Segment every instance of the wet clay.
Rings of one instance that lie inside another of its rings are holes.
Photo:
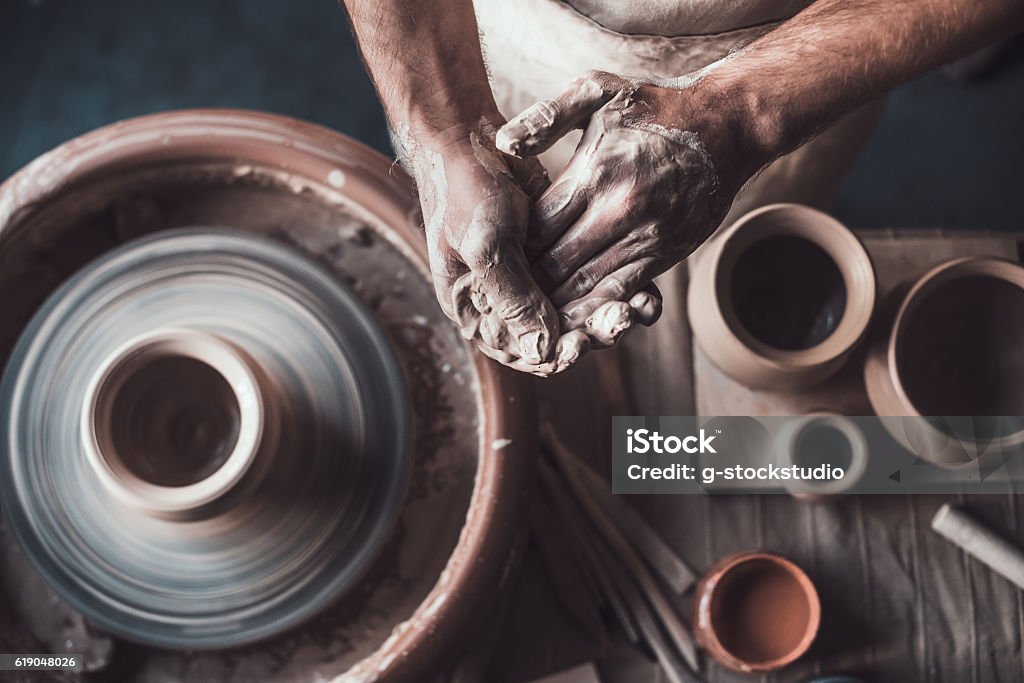
[[[225,378],[212,367],[194,358],[167,354],[149,360],[144,366],[135,368],[124,378],[113,395],[99,398],[100,403],[110,400],[112,420],[101,428],[110,430],[111,444],[126,467],[136,476],[152,484],[173,487],[185,486],[204,479],[224,463],[237,442],[239,427],[239,406],[231,387]]]
[[[804,589],[790,572],[770,560],[753,560],[733,570],[723,578],[715,589],[711,611],[712,625],[723,647],[738,659],[756,663],[777,660],[794,651],[804,638],[809,624],[811,612]]]
[[[804,350],[819,344],[835,331],[846,307],[846,292],[841,273],[833,260],[821,247],[801,237],[778,235],[755,243],[738,258],[732,275],[731,294],[738,319],[755,338],[774,348],[792,351]]]

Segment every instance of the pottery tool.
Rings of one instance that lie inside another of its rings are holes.
[[[595,640],[603,645],[607,642],[608,636],[595,599],[600,597],[588,573],[582,571],[585,566],[579,551],[562,541],[568,534],[567,520],[553,513],[553,508],[543,497],[535,497],[530,504],[530,527],[541,552],[549,576],[552,580],[560,601],[578,620]]]
[[[937,512],[932,520],[932,529],[962,549],[967,553],[1020,588],[1024,589],[1024,552],[975,520],[964,510],[946,503]]]
[[[327,270],[299,252],[266,239],[223,229],[166,231],[114,250],[76,274],[44,304],[23,334],[9,362],[0,391],[0,422],[5,436],[0,464],[0,489],[8,521],[35,565],[59,594],[104,629],[129,638],[166,647],[215,648],[253,641],[281,632],[323,608],[358,579],[376,555],[400,509],[409,474],[409,417],[402,376],[386,338],[362,303]]]
[[[592,595],[597,605],[609,607],[630,643],[639,644],[641,634],[618,586],[607,554],[598,535],[594,532],[582,511],[565,487],[553,464],[542,459],[540,463],[540,475],[542,495],[550,501],[558,516],[565,521],[568,530],[562,540],[573,548],[579,572],[597,587],[592,590]]]
[[[673,552],[633,508],[628,505],[622,498],[611,493],[609,486],[591,469],[576,458],[564,459],[565,465],[569,467],[608,517],[613,519],[635,546],[640,554],[676,594],[681,595],[692,586],[695,580],[695,575],[691,568]]]
[[[645,525],[636,515],[623,527],[615,514],[618,503],[599,502],[601,487],[594,478],[578,472],[584,465],[567,448],[550,425],[542,427],[542,438],[548,460],[541,463],[542,490],[549,498],[562,501],[557,508],[575,507],[579,515],[567,515],[568,520],[579,519],[578,525],[586,528],[589,533],[578,533],[565,541],[582,547],[578,554],[591,559],[577,570],[591,576],[616,614],[628,636],[637,636],[651,648],[668,678],[672,683],[683,683],[695,680],[693,672],[699,670],[699,661],[693,639],[669,602],[650,567],[656,562],[675,585],[683,584],[692,575],[683,563],[658,538],[655,543],[653,532],[639,530],[639,543],[635,544],[632,534]],[[591,611],[576,604],[572,609],[578,617],[588,616]],[[652,549],[655,560],[643,553]]]

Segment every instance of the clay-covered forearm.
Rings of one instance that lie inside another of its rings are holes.
[[[778,28],[714,66],[692,87],[705,90],[710,100],[735,112],[755,163],[765,163],[800,146],[844,114],[880,96],[898,84],[929,69],[969,53],[985,45],[1018,32],[1024,27],[1024,3],[1019,0],[818,0]]]
[[[430,138],[440,142],[468,140],[468,131],[478,129],[482,119],[500,125],[499,117],[489,85],[479,42],[472,0],[342,0],[364,59],[393,128],[401,134],[408,133],[413,139]]]

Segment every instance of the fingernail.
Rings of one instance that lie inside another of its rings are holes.
[[[651,325],[660,316],[661,310],[661,302],[652,295],[642,291],[637,293],[630,299],[629,304],[637,313],[642,323],[646,325]]]
[[[518,157],[521,156],[521,143],[519,139],[507,130],[507,125],[497,131],[495,145],[497,149],[507,154]]]
[[[584,336],[581,338],[575,335],[563,337],[565,341],[561,343],[558,355],[558,361],[560,365],[567,365],[573,363],[578,360],[583,352],[583,345],[588,342],[588,338]]]
[[[535,364],[539,363],[543,361],[542,350],[546,342],[546,336],[544,332],[537,332],[527,333],[520,337],[519,344],[521,357],[527,362]]]

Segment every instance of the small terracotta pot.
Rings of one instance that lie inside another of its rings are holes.
[[[792,390],[816,384],[837,370],[864,335],[875,305],[876,285],[872,261],[856,236],[838,221],[810,207],[792,204],[775,204],[751,211],[711,241],[698,255],[689,288],[688,305],[690,324],[703,352],[724,372],[750,388]]]
[[[868,462],[868,445],[865,435],[856,422],[845,416],[827,412],[816,412],[794,420],[788,420],[776,436],[776,456],[780,466],[814,467],[826,462],[844,468],[843,479],[825,480],[786,480],[786,488],[793,497],[804,502],[819,502],[836,499],[856,485],[866,471]],[[845,451],[847,462],[837,463],[833,459],[840,451]]]
[[[762,673],[778,670],[793,662],[807,652],[815,638],[820,624],[820,601],[813,583],[799,567],[783,557],[765,551],[750,551],[726,557],[714,566],[696,587],[694,607],[694,627],[698,644],[723,666],[742,673]]]
[[[1024,345],[1024,267],[997,258],[967,257],[946,262],[928,271],[907,290],[897,291],[887,303],[874,330],[864,372],[867,392],[873,408],[893,436],[903,445],[928,461],[950,466],[971,461],[983,452],[992,453],[1024,444],[1024,425],[1017,416],[1024,415],[1024,359],[1019,352]],[[984,425],[966,416],[1003,416]],[[944,416],[942,421],[930,416]]]

